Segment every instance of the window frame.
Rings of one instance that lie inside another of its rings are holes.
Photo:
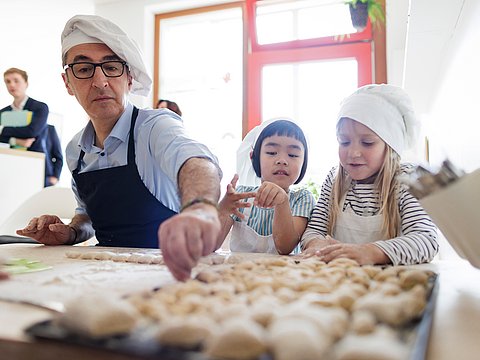
[[[272,64],[352,58],[356,58],[358,65],[358,86],[364,85],[375,82],[379,83],[386,82],[385,62],[386,64],[384,25],[379,23],[378,31],[374,31],[369,20],[366,28],[361,32],[349,34],[343,37],[333,36],[289,41],[272,44],[259,44],[257,40],[256,19],[256,6],[259,0],[246,0],[244,24],[247,33],[246,76],[247,74],[245,95],[246,111],[242,127],[244,136],[254,127],[261,123],[261,73],[264,66]]]
[[[358,87],[370,83],[386,83],[386,47],[385,24],[379,24],[374,29],[369,21],[364,31],[350,34],[344,37],[332,36],[310,39],[304,39],[272,44],[257,44],[255,16],[257,0],[245,0],[222,4],[158,14],[155,15],[154,54],[154,83],[152,107],[155,107],[160,93],[160,42],[161,20],[174,17],[209,12],[237,7],[241,7],[243,16],[243,81],[242,138],[255,126],[261,124],[261,71],[264,66],[272,64],[351,58],[355,58],[358,63]],[[379,0],[384,7],[386,0]]]
[[[199,14],[208,12],[228,9],[240,7],[242,10],[242,14],[245,14],[244,1],[238,1],[229,3],[202,7],[176,11],[165,13],[161,13],[155,14],[154,35],[154,54],[153,85],[153,92],[152,107],[155,108],[160,94],[160,65],[161,67],[160,58],[160,43],[161,21],[164,19],[183,16]],[[246,42],[245,31],[244,32],[243,40],[244,48]],[[245,48],[242,53],[245,54]],[[245,57],[243,61],[245,64]]]

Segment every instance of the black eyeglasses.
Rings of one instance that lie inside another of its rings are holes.
[[[74,76],[78,79],[88,79],[93,77],[96,69],[96,67],[101,67],[103,74],[107,77],[119,77],[123,75],[125,66],[128,64],[124,61],[119,60],[117,61],[108,61],[100,63],[80,62],[64,65],[65,72],[67,68],[71,69]]]

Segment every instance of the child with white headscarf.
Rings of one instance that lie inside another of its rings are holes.
[[[418,126],[409,96],[399,87],[383,84],[381,85],[367,85],[360,88],[342,102],[337,123],[337,137],[339,144],[340,166],[331,170],[323,184],[320,197],[301,241],[302,249],[306,255],[315,255],[327,262],[337,258],[351,258],[362,264],[391,264],[396,265],[422,263],[431,261],[438,251],[436,227],[419,203],[398,181],[398,176],[413,169],[413,165],[400,164],[400,153],[414,144]]]
[[[228,185],[225,195],[219,203],[219,217],[223,227],[218,240],[222,243],[230,230],[230,250],[236,252],[249,252],[283,254],[288,254],[297,248],[301,236],[305,229],[315,203],[313,195],[305,188],[292,189],[291,185],[300,183],[305,174],[308,162],[308,147],[305,135],[300,127],[292,121],[284,119],[272,119],[253,129],[245,138],[237,153],[237,168],[239,172]]]

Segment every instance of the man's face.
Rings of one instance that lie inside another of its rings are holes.
[[[26,91],[28,84],[25,80],[20,74],[16,73],[10,73],[4,76],[4,81],[8,91],[14,98],[19,98],[21,99],[25,97]]]
[[[126,105],[126,99],[131,87],[132,79],[126,68],[121,77],[106,77],[100,67],[96,67],[93,77],[86,79],[77,79],[72,72],[72,69],[67,68],[65,74],[61,74],[70,95],[74,95],[80,104],[87,113],[93,122],[116,122],[123,112]],[[82,44],[72,47],[67,53],[66,64],[70,64],[80,62],[100,63],[111,60],[121,60],[109,47],[104,44],[90,43],[92,44]]]

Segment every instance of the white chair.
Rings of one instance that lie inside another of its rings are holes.
[[[2,235],[5,235],[3,242],[15,242],[13,236],[17,237],[16,230],[25,227],[32,218],[45,214],[56,215],[62,219],[70,220],[74,216],[77,205],[73,192],[70,188],[51,186],[43,189],[30,197],[7,217],[2,223],[0,220],[0,243],[2,243],[1,239]],[[27,238],[19,237],[20,239],[29,239]],[[8,238],[13,241],[7,241]]]

